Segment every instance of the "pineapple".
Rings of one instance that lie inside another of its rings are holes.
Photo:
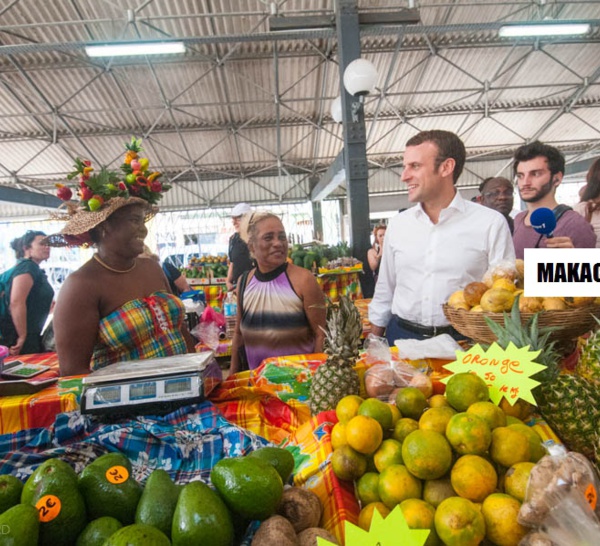
[[[598,329],[588,338],[582,348],[580,357],[577,365],[576,372],[580,375],[591,381],[600,382],[600,329]],[[600,321],[595,317],[596,322],[600,325]]]
[[[360,386],[358,374],[353,368],[359,355],[360,338],[362,331],[362,322],[359,312],[351,300],[345,296],[341,296],[338,304],[329,304],[327,311],[327,328],[325,332],[324,351],[328,356],[326,361],[313,374],[310,392],[309,405],[313,414],[328,410],[335,409],[337,404],[344,396],[352,394],[359,394]]]
[[[510,315],[505,313],[504,320],[504,327],[485,317],[489,327],[497,337],[497,343],[505,349],[511,341],[518,347],[530,346],[531,351],[542,350],[536,361],[548,367],[534,378],[542,382],[533,392],[542,416],[568,448],[594,460],[595,454],[597,427],[600,422],[600,409],[599,400],[600,390],[596,384],[581,376],[567,373],[560,373],[559,364],[560,360],[554,346],[555,342],[550,340],[554,328],[538,328],[538,314],[534,315],[528,322],[526,326],[522,325],[517,301],[515,301]]]

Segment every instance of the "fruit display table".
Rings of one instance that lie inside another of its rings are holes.
[[[69,382],[63,381],[62,386],[57,382],[36,393],[27,395],[0,396],[0,434],[15,432],[34,427],[47,427],[53,423],[56,415],[62,412],[69,412],[79,408],[77,393],[72,390]],[[17,359],[28,364],[37,364],[49,366],[51,369],[34,378],[41,381],[52,378],[58,378],[58,360],[55,353],[43,353],[6,358],[5,365]]]
[[[356,270],[350,271],[337,271],[333,270],[330,272],[325,272],[317,274],[317,282],[327,297],[336,303],[343,294],[347,296],[352,300],[358,300],[362,298],[362,291],[359,278],[360,271]]]

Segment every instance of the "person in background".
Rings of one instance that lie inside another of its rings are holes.
[[[485,206],[501,213],[507,222],[512,236],[514,229],[514,220],[510,215],[513,208],[514,200],[514,188],[512,182],[506,178],[502,177],[489,177],[482,182],[479,187],[480,196],[479,203]]]
[[[50,257],[50,248],[44,243],[46,235],[43,231],[28,231],[22,236],[11,241],[11,247],[15,252],[17,263],[7,276],[6,289],[8,295],[9,311],[11,322],[2,333],[3,337],[3,343],[8,345],[10,355],[30,354],[43,352],[41,334],[50,311],[54,295],[54,291],[49,282],[44,271],[38,266]]]
[[[488,269],[504,260],[514,261],[514,250],[507,223],[498,212],[463,199],[456,186],[466,159],[466,151],[463,143],[455,133],[437,130],[419,132],[406,143],[402,180],[408,187],[408,200],[417,205],[393,217],[388,224],[379,276],[374,296],[369,306],[369,317],[374,335],[381,336],[385,333],[391,346],[398,339],[423,339],[446,333],[458,339],[462,338],[449,324],[443,312],[442,306],[453,292],[464,288],[468,283],[481,280]]]
[[[376,285],[383,249],[383,243],[387,226],[383,224],[377,224],[373,230],[373,237],[374,239],[372,247],[368,250],[367,255],[369,266],[373,274],[374,282]]]
[[[557,148],[544,144],[538,140],[517,149],[514,156],[513,166],[521,199],[525,202],[527,210],[521,212],[515,217],[513,239],[517,258],[524,259],[524,248],[592,248],[596,246],[597,238],[590,224],[578,213],[570,209],[563,212],[557,221],[553,236],[549,238],[539,234],[531,226],[530,217],[534,210],[541,208],[555,209],[559,206],[555,196],[558,186],[562,183],[565,167],[565,158]]]
[[[179,296],[184,292],[192,290],[186,279],[176,267],[169,261],[165,261],[161,266],[169,284],[172,294]],[[160,257],[156,254],[146,245],[144,245],[144,250],[140,256],[142,258],[149,258],[160,264]]]
[[[230,373],[235,373],[245,367],[242,358],[247,358],[248,367],[253,370],[267,357],[322,352],[326,319],[325,297],[313,274],[309,270],[287,263],[288,239],[280,217],[268,212],[257,212],[244,216],[240,232],[257,264],[254,268],[240,278],[238,286],[237,316],[232,345],[232,353]]]
[[[600,248],[600,157],[594,161],[589,170],[586,177],[587,184],[582,187],[583,191],[580,196],[581,201],[574,206],[574,210],[586,219],[591,225],[597,237],[596,244],[596,248]]]
[[[188,283],[186,278],[177,267],[175,267],[169,260],[162,263],[162,268],[169,283],[172,293],[178,296],[193,289]]]
[[[234,290],[237,284],[238,279],[242,273],[251,269],[254,265],[250,256],[247,244],[240,236],[240,223],[244,215],[252,212],[252,207],[246,203],[238,203],[231,211],[232,222],[236,232],[230,237],[229,244],[228,255],[229,263],[226,281],[226,286],[228,291]]]

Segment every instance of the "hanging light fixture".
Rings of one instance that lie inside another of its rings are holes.
[[[589,23],[568,22],[568,21],[561,22],[553,20],[547,20],[545,21],[522,24],[509,24],[502,26],[499,30],[499,37],[528,37],[551,36],[559,36],[580,35],[588,33],[591,27]]]
[[[168,41],[166,42],[140,42],[124,43],[92,44],[85,46],[86,54],[91,57],[106,57],[127,56],[150,55],[164,54],[185,53],[185,46],[183,42],[179,41]]]
[[[330,111],[333,120],[337,123],[341,123],[343,120],[343,114],[342,107],[341,96],[338,96],[331,102]]]
[[[374,89],[378,76],[377,68],[368,60],[359,58],[351,62],[346,68],[344,72],[343,79],[344,86],[348,93],[354,96],[360,96],[369,94]]]
[[[357,123],[359,120],[359,112],[362,110],[365,96],[373,90],[377,81],[378,75],[376,67],[369,61],[359,58],[349,63],[344,72],[343,77],[344,87],[349,94],[358,98],[351,103],[352,122]]]

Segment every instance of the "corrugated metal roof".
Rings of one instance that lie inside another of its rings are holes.
[[[20,0],[4,7],[0,17],[0,183],[52,191],[56,181],[64,181],[76,156],[92,159],[96,166],[119,167],[124,142],[133,135],[142,136],[150,162],[175,184],[163,203],[168,210],[229,205],[238,202],[297,202],[308,198],[311,181],[318,180],[343,147],[341,126],[331,121],[330,103],[340,92],[338,43],[334,29],[282,34],[270,33],[268,20],[275,5],[279,16],[322,15],[333,17],[332,3],[325,0],[289,0],[282,2],[236,0],[127,2],[44,2]],[[463,138],[471,158],[461,184],[470,185],[508,160],[513,150],[529,138],[540,138],[558,145],[573,158],[597,147],[600,122],[600,2],[541,4],[518,0],[509,3],[496,0],[421,0],[418,5],[422,23],[414,26],[372,26],[361,29],[362,56],[372,61],[380,72],[377,88],[364,103],[371,193],[395,192],[405,141],[419,130],[439,128],[457,132]],[[83,44],[103,40],[184,39],[187,53],[174,58],[91,60],[83,53]],[[588,37],[509,41],[497,37],[498,26],[507,21],[547,18],[589,20],[594,27]],[[388,0],[359,0],[361,12],[394,12],[409,6]],[[14,205],[0,206],[0,218],[13,214]],[[343,186],[334,195],[345,194]]]

